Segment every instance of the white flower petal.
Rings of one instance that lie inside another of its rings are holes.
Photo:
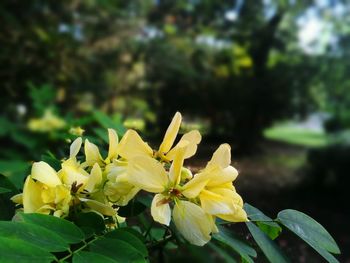
[[[154,220],[162,224],[169,226],[171,218],[171,210],[169,205],[167,202],[166,197],[161,194],[156,194],[153,199],[152,201],[151,210],[151,214]]]
[[[178,201],[175,206],[173,212],[173,216],[174,222],[176,226],[179,231],[184,237],[187,240],[192,244],[202,246],[209,242],[211,238],[210,234],[213,228],[212,223],[209,219],[207,215],[201,207],[188,201]]]

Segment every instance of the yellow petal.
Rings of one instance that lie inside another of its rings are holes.
[[[118,176],[118,181],[114,182],[109,181],[105,184],[104,189],[104,194],[109,197],[107,198],[112,202],[116,204],[116,205],[123,206],[127,205],[130,200],[135,197],[135,196],[140,190],[141,189],[131,184],[127,181],[119,180],[120,179]]]
[[[36,212],[36,213],[47,214],[47,215],[51,213],[51,211],[53,211],[56,209],[53,206],[49,205],[43,205],[43,206],[37,209]]]
[[[230,198],[226,198],[218,194],[211,192],[212,191],[203,190],[199,195],[201,203],[201,206],[205,212],[212,215],[221,214],[229,214],[234,212],[233,208],[234,210],[233,202]]]
[[[153,199],[152,201],[151,210],[151,214],[154,220],[162,224],[169,226],[171,218],[171,210],[169,205],[166,199],[166,197],[161,194],[156,194]]]
[[[72,158],[76,157],[76,156],[80,150],[82,143],[82,139],[83,138],[79,137],[78,138],[74,140],[70,147],[70,158]]]
[[[167,174],[163,166],[159,162],[152,158],[147,156],[137,156],[129,161],[127,173],[128,174],[130,183],[144,190],[149,192],[158,193],[163,192],[166,187],[167,187],[169,182]]]
[[[216,165],[222,168],[225,168],[230,165],[231,161],[231,147],[227,144],[221,144],[217,150],[214,153],[210,161],[208,162],[207,167],[214,166]]]
[[[116,214],[116,210],[114,209],[109,205],[93,200],[82,198],[80,198],[80,200],[93,210],[104,215],[109,216],[115,216]]]
[[[223,169],[218,166],[211,166],[209,169],[205,168],[206,172],[210,174],[210,180],[208,183],[208,187],[213,187],[228,183],[232,183],[237,177],[238,176],[238,172],[234,167],[230,166],[229,166]]]
[[[184,161],[184,157],[186,150],[187,145],[188,147],[188,141],[182,141],[181,145],[177,149],[175,157],[170,168],[169,173],[170,182],[175,186],[179,184],[181,179],[181,171]]]
[[[220,195],[231,200],[236,205],[243,207],[243,201],[240,195],[234,190],[233,190],[226,188],[209,188],[211,192],[212,192],[216,194]]]
[[[72,185],[74,183],[77,185],[81,185],[79,189],[80,190],[82,190],[88,179],[89,174],[83,169],[80,167],[79,163],[76,162],[75,158],[73,159],[69,159],[62,163],[62,168],[59,173],[64,184],[68,185]]]
[[[89,192],[93,192],[93,191],[97,185],[98,186],[102,181],[102,172],[100,166],[99,167],[98,163],[95,163],[90,173],[90,175],[87,180],[86,184],[84,188]]]
[[[11,201],[17,204],[23,204],[23,193],[19,194],[18,194],[11,197]]]
[[[46,186],[42,187],[41,194],[41,198],[44,203],[53,203],[55,200],[55,188],[51,187],[44,187]]]
[[[207,184],[209,180],[206,174],[198,174],[196,175],[195,175],[193,179],[192,179],[183,186],[182,190],[182,194],[186,197],[191,199],[192,198],[196,198],[204,188]]]
[[[38,212],[36,211],[45,204],[42,200],[41,195],[41,190],[40,183],[36,183],[31,177],[32,176],[28,176],[24,184],[23,193],[23,203],[24,213],[31,213]]]
[[[187,147],[186,150],[184,158],[186,159],[191,157],[196,153],[198,145],[199,144],[201,140],[201,136],[199,132],[200,131],[194,130],[183,135],[178,144],[166,154],[166,158],[170,160],[174,159],[175,155],[175,151],[176,152],[178,147],[181,147],[181,142],[183,141],[187,141],[189,142]]]
[[[209,220],[210,221],[212,226],[211,229],[212,233],[218,233],[219,231],[219,230],[216,225],[215,222],[215,218],[216,220],[215,216],[210,215],[208,214],[207,216]]]
[[[62,202],[68,204],[70,202],[71,198],[70,191],[67,187],[63,185],[58,185],[60,186],[56,186],[55,191],[55,204],[58,204]]]
[[[128,130],[123,137],[120,142],[118,146],[118,154],[122,157],[128,160],[139,155],[150,156],[150,158],[153,154],[153,150],[148,145],[148,144],[143,141],[136,131],[132,130]]]
[[[109,142],[108,159],[111,160],[117,157],[117,152],[118,140],[119,142],[118,136],[115,130],[113,129],[108,129]]]
[[[38,162],[35,162],[32,167],[31,174],[32,178],[39,181],[44,184],[50,187],[54,187],[61,184],[61,182],[55,170],[48,164],[42,161]]]
[[[175,225],[179,231],[184,237],[187,240],[192,244],[199,246],[202,246],[209,242],[211,238],[210,234],[212,230],[212,223],[201,207],[192,203],[188,201],[178,201],[175,206],[173,212],[173,218]]]
[[[162,154],[164,154],[168,152],[171,148],[175,140],[181,124],[182,118],[181,114],[178,112],[176,112],[165,134],[163,141],[160,146],[159,148],[159,152]]]
[[[231,222],[247,222],[248,220],[247,215],[243,208],[242,208],[239,206],[235,205],[235,212],[231,214],[224,214],[226,215],[221,214],[215,215],[218,217],[224,220]]]
[[[89,141],[90,140],[86,139],[84,144],[84,148],[86,159],[86,163],[88,166],[92,166],[96,163],[98,163],[100,165],[104,164],[103,163],[102,157],[97,146]]]

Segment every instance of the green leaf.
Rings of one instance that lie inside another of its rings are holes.
[[[16,187],[16,188],[20,188],[23,186],[24,178],[28,175],[29,163],[22,161],[4,160],[0,160],[0,174],[2,174],[10,180]]]
[[[0,262],[5,263],[11,263],[15,262],[26,263],[46,263],[52,262],[56,259],[54,256],[44,249],[40,247],[34,245],[29,242],[15,238],[11,238],[0,236]]]
[[[145,241],[145,239],[141,232],[140,231],[142,230],[137,229],[139,230],[135,229],[135,226],[133,226],[133,228],[128,227],[124,228],[123,227],[123,231],[129,232],[130,233],[137,237],[144,243]]]
[[[256,222],[258,227],[273,240],[277,238],[279,236],[282,231],[282,229],[277,223],[273,222],[263,222],[257,221],[259,222]]]
[[[246,211],[247,215],[251,222],[252,221],[266,221],[273,222],[274,220],[267,216],[262,212],[258,209],[254,207],[247,203],[245,203],[244,206],[244,210]]]
[[[219,233],[213,235],[213,238],[223,244],[224,244],[235,251],[244,259],[248,262],[253,262],[252,258],[250,257],[256,257],[257,255],[256,251],[251,247],[236,237],[231,233],[221,226],[219,226]]]
[[[244,204],[244,209],[247,213],[248,218],[252,221],[256,221],[259,228],[265,233],[273,240],[279,236],[279,235],[282,231],[282,229],[278,223],[274,222],[274,220],[267,216],[262,212],[258,209],[254,207],[247,203]]]
[[[89,213],[79,213],[73,220],[74,223],[81,228],[87,238],[93,236],[94,234],[98,234],[104,231],[105,229],[105,225],[104,220],[101,216],[96,213],[92,212],[87,212]]]
[[[84,234],[81,229],[80,229],[75,225],[71,222],[64,219],[59,218],[49,215],[45,215],[36,213],[30,214],[25,214],[23,213],[18,216],[25,222],[45,227],[49,230],[53,231],[64,239],[67,243],[78,243],[84,240]]]
[[[253,223],[251,222],[247,222],[246,224],[254,239],[261,249],[269,261],[273,263],[279,263],[288,262],[287,258],[285,256],[275,243],[263,232]]]
[[[113,120],[108,116],[104,113],[100,111],[94,111],[94,116],[96,120],[102,127],[106,129],[111,128],[115,129],[117,131],[118,135],[122,135],[124,134],[126,130],[124,126],[122,125],[121,120]]]
[[[3,237],[18,239],[29,242],[32,244],[51,252],[57,252],[66,251],[69,247],[68,243],[56,233],[49,230],[43,227],[28,223],[22,222],[0,221],[0,235]]]
[[[85,251],[81,251],[76,254],[74,254],[73,259],[73,263],[85,263],[96,262],[96,263],[100,262],[107,263],[117,263],[118,261],[106,256],[92,252]]]
[[[90,250],[93,252],[104,255],[118,261],[123,262],[145,262],[144,256],[136,249],[128,243],[124,241],[110,238],[101,238],[90,244]]]
[[[216,252],[224,261],[224,262],[229,263],[235,263],[237,262],[226,250],[219,246],[214,244],[215,243],[210,242],[209,244],[208,242],[208,246]]]
[[[49,153],[41,156],[41,160],[47,163],[53,168],[57,171],[59,171],[61,168],[61,161],[55,158],[53,154],[51,153]]]
[[[120,228],[106,234],[105,237],[108,238],[116,239],[124,241],[132,246],[136,249],[145,257],[148,255],[148,251],[143,241],[142,241],[135,235],[128,231],[125,231],[126,228]]]
[[[305,214],[301,212],[290,209],[281,211],[278,215],[278,220],[286,227],[297,235],[312,247],[320,254],[330,262],[339,262],[329,253],[339,254],[340,252],[339,248],[336,243],[332,237],[325,228],[312,218]]]
[[[12,190],[7,188],[0,187],[0,194],[12,192]]]
[[[129,204],[125,206],[119,207],[118,214],[119,216],[126,217],[133,217],[138,215],[142,213],[147,207],[142,203],[141,202],[132,200]]]
[[[10,199],[12,196],[18,193],[18,191],[11,181],[6,177],[5,176],[0,174],[0,184],[3,189],[8,189],[11,191],[7,192],[3,192],[0,196],[0,208],[1,206],[0,213],[0,220],[11,220],[11,219],[15,213],[15,205]]]

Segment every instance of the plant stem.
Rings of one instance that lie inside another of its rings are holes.
[[[87,242],[84,239],[83,243],[84,243],[81,247],[76,250],[72,252],[73,251],[69,250],[70,253],[66,256],[59,260],[57,261],[59,262],[63,262],[67,259],[71,257],[76,253],[77,253],[82,250],[86,248],[89,244],[93,242],[97,239],[98,239],[98,237],[94,237],[93,239]]]

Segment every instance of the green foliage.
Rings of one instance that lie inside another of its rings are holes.
[[[254,258],[258,255],[254,249],[244,242],[236,237],[231,233],[223,227],[219,227],[219,233],[214,235],[213,237],[215,240],[239,254],[246,262],[254,262],[252,258]]]
[[[280,222],[291,231],[293,232],[307,243],[312,247],[329,262],[338,262],[331,253],[339,255],[340,251],[336,243],[329,233],[317,222],[315,220],[301,212],[290,209],[281,211],[278,215],[278,221]]]
[[[310,147],[321,147],[326,146],[329,140],[328,136],[324,132],[320,131],[311,131],[307,129],[300,128],[281,124],[283,125],[277,125],[267,129],[264,132],[264,136],[269,139],[277,141],[286,142],[292,144]]]
[[[274,222],[275,221],[261,212],[261,211],[254,207],[246,203],[245,202],[244,208],[247,213],[249,219],[252,221],[256,222],[259,228],[273,240],[278,237],[282,230],[278,223]]]
[[[20,214],[17,219],[18,221],[0,221],[1,244],[0,255],[1,262],[11,262],[15,259],[21,260],[21,262],[50,262],[53,260],[63,260],[73,259],[73,262],[91,262],[94,260],[104,260],[104,262],[123,262],[130,261],[145,262],[148,252],[142,240],[125,228],[116,229],[94,235],[90,237],[85,237],[82,230],[74,224],[66,220],[47,215],[33,214]]]
[[[261,249],[267,258],[271,263],[288,262],[288,261],[285,255],[281,252],[276,244],[263,232],[253,223],[249,222],[247,223],[246,223],[248,228],[254,239]]]

